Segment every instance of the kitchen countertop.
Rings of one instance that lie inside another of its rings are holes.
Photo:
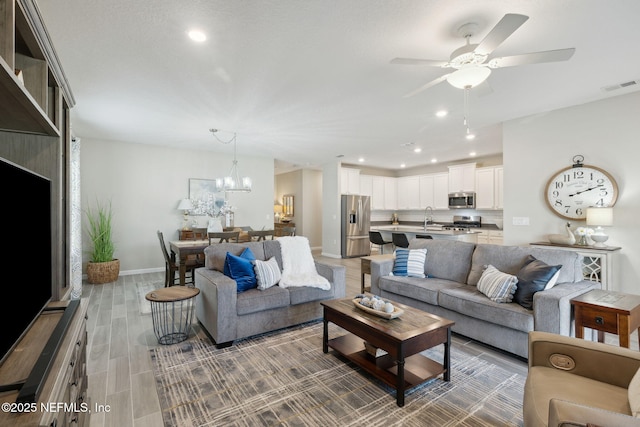
[[[394,225],[387,221],[373,221],[370,226],[371,229],[382,227],[409,227],[413,230],[418,230],[424,231],[424,227],[423,222],[418,222],[412,221],[399,223]],[[503,230],[496,225],[497,224],[487,223],[479,227],[474,227],[470,230],[490,230],[501,231]],[[440,224],[436,222],[435,224]]]
[[[374,225],[370,226],[370,230],[375,231],[393,232],[394,231],[421,234],[431,234],[444,235],[455,236],[473,234],[479,234],[479,231],[470,230],[468,231],[448,230],[440,229],[429,229],[425,230],[423,226],[416,226],[397,224],[399,225]]]

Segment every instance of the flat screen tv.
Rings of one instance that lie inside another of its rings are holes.
[[[2,182],[3,207],[0,211],[1,222],[5,228],[14,229],[8,234],[19,237],[4,238],[0,247],[0,258],[2,262],[1,285],[4,308],[0,310],[0,324],[2,328],[0,335],[0,364],[2,363],[52,298],[51,185],[50,180],[0,157],[0,175]]]

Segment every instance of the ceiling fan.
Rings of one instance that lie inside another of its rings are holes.
[[[406,58],[395,58],[389,61],[393,64],[422,65],[453,69],[453,71],[429,82],[404,96],[406,98],[417,94],[446,80],[454,87],[468,90],[481,84],[490,76],[491,69],[539,63],[564,61],[570,59],[575,52],[575,48],[560,49],[502,57],[489,58],[492,52],[524,23],[528,20],[528,16],[517,14],[506,14],[485,37],[479,44],[471,44],[470,40],[478,25],[474,23],[468,23],[461,26],[458,30],[458,34],[466,39],[466,44],[453,52],[448,60],[437,60]]]

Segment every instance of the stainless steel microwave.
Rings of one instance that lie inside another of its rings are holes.
[[[458,192],[456,193],[449,193],[448,198],[448,205],[449,209],[475,209],[476,205],[476,192]]]

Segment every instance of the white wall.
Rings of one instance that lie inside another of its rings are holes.
[[[339,182],[341,163],[339,162],[324,164],[322,172],[322,199],[323,203],[322,216],[322,255],[337,258],[341,258],[341,231],[340,180]]]
[[[573,156],[579,154],[585,157],[584,163],[605,169],[613,175],[619,185],[619,197],[614,209],[614,225],[606,229],[609,236],[608,245],[623,247],[618,255],[617,282],[612,284],[612,290],[640,294],[640,197],[640,145],[638,141],[638,122],[640,115],[640,91],[629,94],[507,122],[503,127],[504,192],[505,198],[504,216],[505,244],[526,244],[537,241],[545,241],[546,234],[561,233],[563,226],[567,221],[553,214],[545,203],[544,190],[548,179],[557,171],[571,165]],[[530,226],[516,226],[512,224],[513,217],[529,217]],[[573,228],[584,225],[584,221],[570,221]]]
[[[163,231],[166,242],[178,239],[178,230],[182,225],[182,212],[177,210],[178,200],[188,197],[189,178],[212,179],[228,173],[232,163],[232,156],[208,151],[196,151],[141,144],[136,144],[81,138],[81,188],[83,210],[89,203],[92,207],[97,200],[101,202],[111,200],[114,215],[113,224],[116,249],[115,255],[121,262],[121,269],[123,273],[165,268],[156,233],[157,229]],[[238,156],[239,173],[252,177],[253,189],[250,193],[228,194],[229,203],[235,207],[235,226],[250,226],[256,229],[273,226],[274,163],[272,158],[263,158]],[[82,247],[89,248],[85,235]],[[88,261],[85,253],[82,260]]]

